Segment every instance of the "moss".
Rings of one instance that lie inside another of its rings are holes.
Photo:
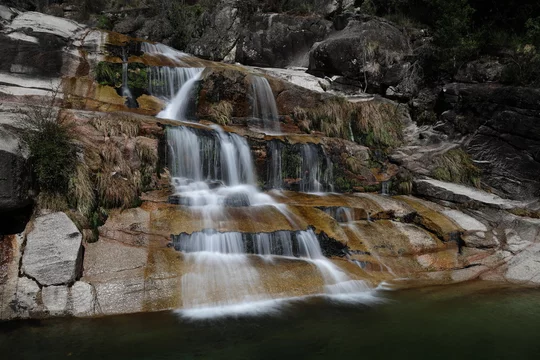
[[[435,166],[431,173],[432,177],[439,180],[472,185],[476,187],[480,187],[480,179],[481,171],[473,163],[469,154],[462,149],[453,149],[439,156],[434,159]]]

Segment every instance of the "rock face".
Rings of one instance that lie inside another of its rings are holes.
[[[28,160],[29,154],[18,139],[17,135],[9,126],[5,126],[0,123],[0,214],[5,212],[12,211],[25,207],[31,201],[29,192],[31,180],[29,163]]]
[[[264,14],[253,17],[249,24],[240,37],[236,49],[236,61],[249,65],[268,67],[308,66],[308,51],[315,42],[323,40],[330,31],[331,23],[317,16],[300,17],[283,14]]]
[[[467,150],[483,171],[482,180],[507,196],[520,199],[539,198],[540,191],[540,89],[503,86],[495,84],[468,84],[454,83],[446,86],[443,90],[445,104],[449,110],[445,117],[453,127],[453,131],[463,135],[472,135],[467,144]]]
[[[309,72],[322,75],[341,75],[349,79],[356,80],[362,82],[366,79],[371,89],[380,90],[381,86],[397,85],[404,76],[404,60],[411,52],[406,36],[393,24],[378,18],[363,16],[350,21],[345,28],[332,34],[326,39],[314,45],[309,56]]]
[[[22,261],[22,269],[24,273],[37,281],[42,285],[51,285],[68,284],[74,282],[78,276],[80,271],[81,251],[81,244],[82,236],[77,228],[65,213],[59,212],[41,216],[35,219],[33,230],[27,235],[27,241]]]
[[[234,60],[234,50],[237,45],[238,38],[241,30],[241,25],[238,10],[235,6],[235,1],[226,0],[219,3],[213,12],[204,14],[203,23],[204,31],[201,37],[194,40],[189,43],[186,49],[187,52],[199,57],[215,61],[228,60]]]

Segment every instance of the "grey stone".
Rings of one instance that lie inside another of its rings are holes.
[[[52,285],[67,284],[73,282],[77,277],[79,272],[81,256],[81,246],[82,236],[73,222],[69,219],[65,213],[59,212],[37,217],[34,222],[33,230],[27,235],[27,241],[22,261],[22,271],[29,276],[35,279],[41,284],[47,286]]]
[[[28,318],[35,317],[42,312],[42,308],[39,303],[40,288],[36,282],[25,277],[23,277],[18,279],[17,288],[15,298],[10,305],[14,313],[13,317],[20,318]]]
[[[326,39],[314,45],[310,52],[309,59],[309,72],[321,75],[341,75],[347,78],[358,80],[363,82],[367,79],[368,88],[377,92],[384,90],[380,86],[397,85],[407,73],[395,70],[404,69],[401,64],[411,52],[407,37],[396,27],[391,23],[379,18],[367,16],[358,16],[347,24],[346,28],[332,34]]]
[[[64,315],[67,311],[68,307],[68,288],[65,286],[49,286],[42,289],[42,301],[45,309],[52,316]]]
[[[318,16],[302,17],[284,14],[264,14],[255,16],[240,37],[236,49],[236,61],[248,65],[268,67],[307,66],[309,61],[308,52],[315,43],[324,39],[330,32],[331,23]]]
[[[70,288],[71,313],[75,316],[91,316],[96,314],[96,309],[95,292],[92,285],[82,281],[78,281]]]

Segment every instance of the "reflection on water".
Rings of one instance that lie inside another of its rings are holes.
[[[186,320],[172,312],[168,312],[88,319],[63,319],[27,322],[13,322],[0,324],[0,351],[3,359],[57,359],[69,357],[76,359],[304,359],[354,358],[398,359],[513,359],[538,358],[540,347],[538,336],[540,332],[540,289],[491,288],[473,283],[459,286],[428,288],[381,293],[390,301],[360,305],[348,305],[313,299],[291,303],[271,315],[210,320]]]

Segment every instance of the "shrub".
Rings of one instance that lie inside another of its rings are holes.
[[[22,139],[28,147],[33,170],[39,190],[51,194],[66,194],[68,190],[70,177],[74,174],[77,158],[77,149],[73,141],[72,126],[63,119],[58,117],[54,106],[57,96],[58,88],[52,92],[51,102],[38,106],[32,106],[24,112],[20,120],[20,124],[22,131]]]

